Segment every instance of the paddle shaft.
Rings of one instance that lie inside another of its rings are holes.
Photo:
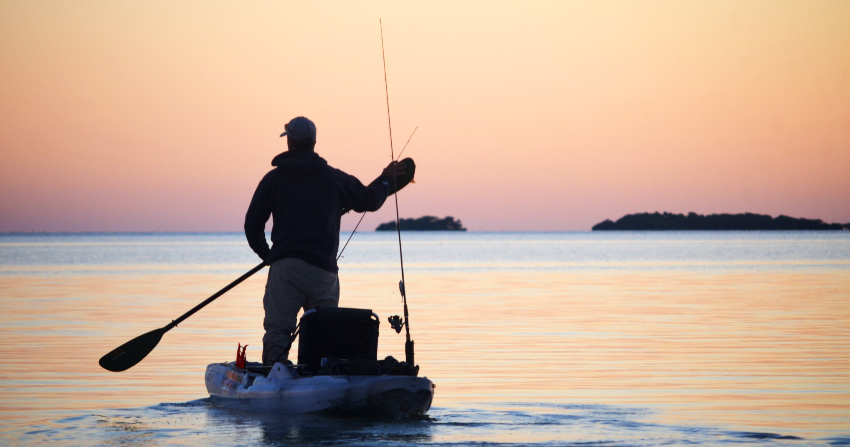
[[[263,268],[267,265],[265,261],[262,262],[208,298],[163,328],[165,332],[171,329],[219,297],[237,285]]]

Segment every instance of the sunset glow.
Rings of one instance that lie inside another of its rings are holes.
[[[390,162],[378,18],[382,18],[396,152],[416,126],[420,126],[405,153],[418,163],[416,182],[400,194],[401,217],[454,215],[470,230],[589,230],[594,223],[635,212],[762,213],[850,223],[850,1],[576,2],[383,2],[371,3],[315,2],[77,2],[1,1],[0,16],[0,231],[240,231],[251,195],[275,155],[286,149],[282,125],[297,114],[312,118],[318,130],[316,151],[333,165],[369,182]],[[367,231],[395,217],[387,206],[363,222]],[[359,216],[345,216],[342,229],[351,229]]]

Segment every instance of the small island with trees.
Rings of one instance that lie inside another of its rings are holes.
[[[418,218],[407,218],[400,219],[400,231],[468,231],[462,225],[461,221],[457,220],[450,216],[441,219],[434,216],[425,216]],[[391,221],[379,225],[375,231],[396,231],[396,221]]]
[[[828,224],[819,219],[794,218],[782,215],[774,218],[769,215],[763,215],[750,213],[736,214],[720,214],[702,215],[691,212],[686,215],[663,212],[629,214],[615,221],[606,220],[593,226],[592,231],[614,231],[618,230],[633,231],[661,231],[706,230],[710,231],[725,230],[850,230],[850,223],[844,224],[836,223]]]

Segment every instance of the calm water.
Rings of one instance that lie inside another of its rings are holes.
[[[700,232],[696,233],[404,233],[405,255],[412,332],[422,373],[437,384],[435,403],[427,418],[394,422],[309,416],[263,415],[215,408],[207,397],[203,381],[206,364],[234,359],[237,343],[249,343],[248,360],[258,360],[261,352],[263,273],[256,275],[167,334],[149,357],[126,373],[108,373],[97,366],[98,357],[131,338],[169,322],[259,262],[239,234],[67,235],[0,235],[0,444],[105,445],[396,445],[408,442],[431,445],[785,445],[850,445],[850,232]],[[379,354],[403,357],[403,337],[390,330],[384,317],[401,312],[395,233],[357,233],[341,259],[342,306],[373,308],[384,319]]]

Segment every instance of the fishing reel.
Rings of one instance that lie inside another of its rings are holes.
[[[399,334],[406,323],[403,318],[398,315],[394,315],[389,317],[388,316],[388,321],[392,329],[394,329]]]

